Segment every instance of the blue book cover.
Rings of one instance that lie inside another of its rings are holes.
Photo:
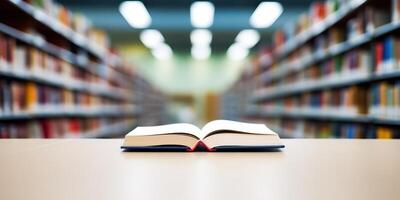
[[[394,54],[393,47],[393,38],[391,37],[389,37],[385,39],[384,42],[383,59],[383,61],[387,61],[393,58],[394,57],[393,54]]]

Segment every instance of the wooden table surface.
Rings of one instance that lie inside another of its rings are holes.
[[[167,153],[147,152],[137,153],[121,152],[120,147],[122,140],[118,139],[64,139],[56,140],[23,139],[19,140],[0,140],[0,199],[8,200],[17,199],[51,200],[60,199],[169,199],[180,199],[184,200],[195,199],[203,200],[216,199],[220,200],[227,199],[307,199],[357,199],[364,200],[373,199],[400,200],[400,140],[320,140],[316,139],[284,140],[286,148],[279,152],[227,153],[209,153],[205,152],[185,153]]]

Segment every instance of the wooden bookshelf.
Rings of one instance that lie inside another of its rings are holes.
[[[285,132],[284,136],[293,137],[299,137],[294,131],[303,132],[302,138],[309,132],[313,132],[313,137],[377,138],[396,138],[400,137],[398,129],[400,125],[400,107],[398,81],[400,77],[400,52],[397,48],[400,35],[399,0],[353,0],[351,1],[329,1],[321,3],[312,4],[309,12],[305,16],[308,21],[304,22],[304,16],[299,17],[299,21],[294,29],[294,33],[282,29],[275,32],[272,44],[266,45],[256,57],[247,79],[242,77],[237,84],[252,86],[252,92],[244,108],[235,108],[242,110],[235,118],[271,124],[276,130]],[[234,89],[237,96],[249,94],[242,90],[235,90],[235,86],[225,94],[229,94]],[[330,10],[333,4],[336,10]]]
[[[111,49],[107,34],[103,31],[84,23],[87,18],[73,14],[66,8],[49,0],[47,8],[31,4],[29,0],[7,0],[0,2],[0,126],[0,138],[42,137],[47,138],[81,137],[85,138],[102,137],[120,137],[139,124],[146,123],[153,125],[160,123],[163,115],[165,100],[162,93],[154,88],[151,84],[137,74],[130,66],[126,66],[115,50]],[[52,14],[54,8],[59,12],[65,12],[56,15]]]
[[[70,44],[71,44],[75,47],[85,51],[98,59],[105,59],[106,55],[106,49],[98,46],[93,42],[89,40],[84,36],[74,31],[70,28],[61,23],[56,19],[49,15],[39,8],[33,6],[25,1],[21,0],[7,0],[1,2],[0,7],[2,7],[7,13],[13,13],[14,15],[23,17],[25,20],[29,20],[29,22],[35,24],[45,31],[51,34],[55,34],[57,39],[61,38],[65,40]]]
[[[281,47],[276,50],[277,61],[284,59],[291,53],[298,49],[300,47],[313,39],[319,35],[324,33],[330,28],[345,20],[356,12],[358,11],[366,5],[368,0],[351,0],[344,4],[336,11],[328,16],[322,21],[312,25],[311,27],[292,38],[288,41]]]

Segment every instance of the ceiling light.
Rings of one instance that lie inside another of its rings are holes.
[[[228,48],[227,53],[228,58],[232,60],[242,60],[247,57],[248,53],[249,55],[249,50],[241,45],[237,43],[234,43]]]
[[[152,29],[148,29],[141,32],[140,37],[141,42],[147,47],[149,48],[153,48],[163,43],[164,42],[164,38],[161,33],[157,30]]]
[[[198,45],[205,46],[210,45],[210,44],[212,40],[212,35],[210,31],[205,29],[196,29],[198,30],[193,30],[190,35],[190,39],[192,44],[194,45]]]
[[[129,24],[131,26],[135,28],[146,28],[150,26],[151,22],[151,18],[147,10],[142,2],[138,1],[126,1],[122,3],[121,3],[119,7],[119,10],[125,19]]]
[[[281,4],[277,2],[261,2],[255,10],[250,19],[250,24],[255,28],[266,28],[272,25],[277,19],[281,14],[283,12],[283,8]]]
[[[235,41],[241,45],[247,48],[251,48],[255,45],[257,44],[260,39],[260,35],[259,34],[256,30],[247,29],[245,30],[240,31],[238,35],[236,36]]]
[[[190,10],[191,20],[192,25],[197,28],[206,28],[210,27],[213,23],[214,13],[214,6],[211,2],[203,1],[200,1],[192,3]]]
[[[152,49],[152,54],[156,59],[161,60],[166,60],[172,57],[172,50],[167,44],[163,43],[159,45]]]
[[[211,54],[211,50],[210,46],[206,45],[205,46],[199,45],[194,45],[193,47],[192,45],[191,51],[192,57],[197,60],[204,60],[209,58]]]

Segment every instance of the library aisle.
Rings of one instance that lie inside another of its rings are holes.
[[[400,138],[400,56],[399,51],[400,10],[398,1],[356,0],[349,1],[333,0],[314,2],[310,0],[277,2],[239,1],[231,5],[221,2],[192,2],[131,1],[121,2],[85,0],[78,2],[70,0],[5,0],[0,2],[1,17],[0,22],[0,138],[107,138],[120,137],[139,125],[156,125],[170,123],[186,122],[201,126],[214,119],[226,119],[261,123],[265,124],[284,138]]]
[[[400,30],[400,0],[211,0],[207,1],[155,0],[0,0],[0,199],[122,199],[139,197],[146,199],[262,199],[268,196],[279,199],[400,199]],[[206,125],[218,119],[261,124],[268,126],[223,121],[216,127]],[[131,131],[141,126],[154,126],[148,132]],[[167,152],[159,153],[160,149],[183,149],[191,152]],[[127,152],[140,149],[154,152]],[[213,152],[218,151],[247,151],[251,152]],[[193,126],[206,128],[199,130]]]

